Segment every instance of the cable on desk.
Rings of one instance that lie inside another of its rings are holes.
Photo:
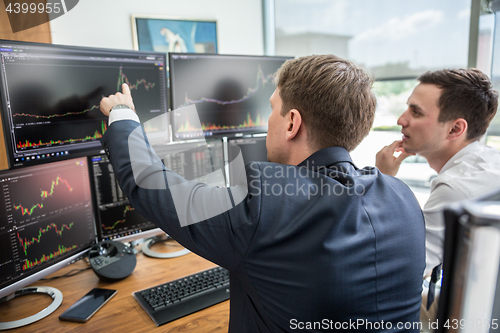
[[[91,268],[89,261],[87,257],[84,257],[80,259],[82,260],[88,264],[88,267],[81,269],[74,269],[60,276],[56,276],[51,278],[43,278],[39,280],[41,281],[45,281],[54,280],[59,278],[70,277],[78,274],[82,272]]]
[[[39,280],[41,281],[45,281],[54,280],[60,278],[70,277],[78,274],[82,272],[83,271],[90,269],[92,267],[85,267],[87,268],[79,269],[74,269],[62,275],[49,278],[43,278]]]

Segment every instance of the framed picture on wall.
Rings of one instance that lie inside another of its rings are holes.
[[[139,50],[148,50],[160,52],[205,53],[217,53],[217,36],[216,21],[207,20],[171,18],[158,16],[154,16],[132,15],[132,22],[134,49]]]

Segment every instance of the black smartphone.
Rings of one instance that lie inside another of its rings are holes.
[[[86,322],[105,304],[116,294],[117,290],[106,289],[100,288],[95,288],[90,291],[84,296],[76,302],[62,314],[58,317],[61,320],[79,322]]]

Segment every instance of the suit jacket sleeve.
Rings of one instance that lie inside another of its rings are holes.
[[[248,188],[242,186],[229,188],[214,188],[195,181],[188,181],[166,168],[150,146],[141,125],[131,120],[121,120],[111,124],[101,141],[109,157],[122,190],[139,213],[154,223],[188,249],[213,262],[229,269],[236,269],[242,261],[251,242],[260,218],[260,196],[247,196]],[[251,174],[252,187],[260,186],[259,177]],[[246,173],[253,171],[250,167]]]

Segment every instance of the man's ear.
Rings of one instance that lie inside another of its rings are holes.
[[[293,109],[287,114],[288,128],[287,126],[286,136],[286,140],[291,140],[295,138],[299,131],[301,126],[302,126],[302,119],[301,115],[299,111],[295,109]]]
[[[457,139],[467,134],[468,124],[466,120],[462,118],[460,118],[455,120],[451,123],[451,127],[448,135],[448,139],[453,140]]]

